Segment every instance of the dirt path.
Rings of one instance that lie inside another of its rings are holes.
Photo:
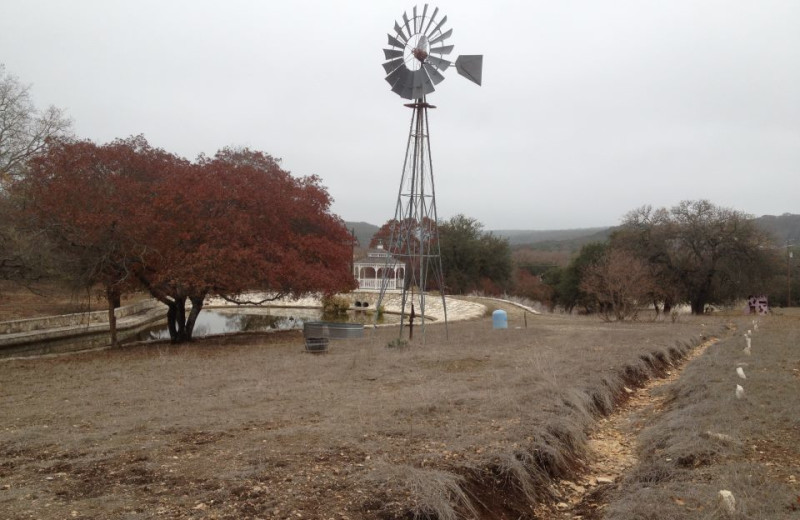
[[[630,395],[629,399],[612,414],[599,420],[593,430],[589,434],[589,453],[586,472],[579,477],[576,482],[562,480],[556,489],[562,498],[549,518],[554,519],[572,519],[595,520],[602,518],[604,509],[607,504],[607,496],[627,470],[637,463],[636,450],[637,436],[650,419],[662,411],[666,395],[654,395],[654,390],[677,380],[688,363],[703,354],[708,348],[719,340],[713,337],[690,352],[680,365],[668,370],[664,378],[650,380],[646,385],[638,389],[625,389]]]

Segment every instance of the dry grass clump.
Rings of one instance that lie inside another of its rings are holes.
[[[586,447],[585,433],[597,414],[609,412],[626,394],[624,387],[644,383],[716,325],[707,318],[676,323],[601,323],[594,319],[554,316],[528,316],[529,329],[523,328],[523,314],[509,310],[509,329],[496,331],[488,319],[450,325],[449,340],[442,325],[428,326],[424,345],[417,330],[407,349],[385,348],[397,334],[397,328],[372,330],[362,339],[336,343],[325,356],[304,355],[301,333],[205,339],[185,347],[159,344],[56,358],[2,362],[3,383],[0,416],[6,418],[0,438],[0,484],[7,485],[0,498],[10,517],[66,518],[75,510],[79,515],[113,519],[142,517],[297,518],[466,518],[503,510],[508,518],[531,517],[534,501],[548,498],[551,479],[566,477],[581,466]]]
[[[374,498],[364,506],[369,511],[373,509],[383,516],[422,519],[454,520],[465,515],[473,518],[477,513],[463,487],[464,479],[450,472],[433,469],[424,469],[404,464],[390,464],[380,460],[375,465],[368,478],[379,484],[390,482],[395,486],[382,492],[382,500]],[[396,498],[403,498],[402,502],[398,502]]]
[[[800,448],[800,401],[797,397],[800,369],[796,349],[800,335],[800,321],[782,318],[762,318],[759,329],[753,336],[752,356],[747,356],[742,352],[745,342],[739,333],[710,347],[705,354],[687,367],[680,379],[662,390],[667,393],[666,411],[640,435],[639,463],[624,481],[607,510],[607,519],[657,519],[732,518],[719,504],[718,491],[730,489],[736,500],[735,518],[796,518],[800,513]],[[736,383],[746,388],[746,399],[740,400],[733,395]],[[749,320],[739,319],[739,331],[753,328]],[[736,374],[737,366],[743,366],[748,379],[740,380]]]

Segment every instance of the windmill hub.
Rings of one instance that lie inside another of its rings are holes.
[[[427,51],[422,48],[418,47],[416,47],[411,51],[414,56],[419,62],[423,63],[428,56],[428,55]]]

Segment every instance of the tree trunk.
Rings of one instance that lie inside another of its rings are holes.
[[[204,296],[199,296],[197,297],[190,297],[190,299],[192,306],[189,316],[186,322],[186,336],[188,341],[192,341],[193,330],[196,320],[199,314],[203,307],[204,301]]]
[[[181,343],[189,340],[186,335],[186,316],[185,309],[186,297],[175,298],[173,302],[170,302],[168,312],[168,327],[171,340],[172,343]]]
[[[193,330],[198,316],[203,307],[205,295],[199,296],[189,297],[192,307],[187,317],[186,311],[186,297],[176,299],[168,305],[168,325],[171,341],[173,343],[191,342],[193,338]]]
[[[692,314],[697,315],[703,315],[705,309],[706,299],[703,297],[698,297],[691,300],[691,310]]]
[[[709,304],[709,298],[712,293],[711,290],[714,272],[712,269],[707,275],[702,286],[690,297],[690,299],[692,314],[697,315],[703,315],[705,312],[705,307],[708,302]]]
[[[168,304],[167,320],[168,322],[168,329],[171,341],[174,343],[177,342],[176,314],[176,305],[173,301]]]

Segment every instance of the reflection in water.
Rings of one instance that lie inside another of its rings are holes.
[[[348,311],[345,315],[326,315],[319,309],[285,308],[241,308],[239,309],[226,309],[202,310],[198,316],[193,332],[193,337],[200,337],[241,332],[245,331],[250,332],[278,330],[302,329],[305,321],[330,321],[352,323],[362,323],[368,325],[373,323],[374,314],[363,311]],[[166,323],[161,323],[139,333],[135,340],[141,341],[154,340],[164,340],[170,338]],[[378,323],[399,323],[399,316],[393,315],[384,315],[379,318]]]

